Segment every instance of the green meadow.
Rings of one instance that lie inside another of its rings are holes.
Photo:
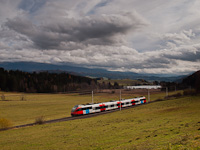
[[[23,128],[0,131],[0,149],[6,150],[49,149],[54,150],[61,149],[65,150],[67,149],[71,150],[84,149],[98,150],[105,149],[115,150],[128,149],[132,150],[136,149],[140,150],[147,149],[164,149],[168,150],[175,149],[200,149],[200,96],[189,96],[187,97],[175,98],[145,105],[94,117],[92,118],[82,119],[50,124],[38,125]],[[34,122],[36,117],[43,116],[47,120],[60,118],[70,116],[70,112],[72,107],[77,104],[81,104],[91,102],[91,95],[67,94],[24,94],[25,100],[20,100],[21,93],[4,93],[5,96],[12,95],[19,95],[15,97],[13,96],[9,97],[4,101],[0,101],[0,118],[5,118],[11,121],[15,125],[19,125]],[[102,93],[94,95],[94,102],[101,102],[119,98],[118,93],[111,94]],[[165,92],[157,94],[151,95],[151,101],[165,97]],[[122,95],[123,98],[129,98],[137,95]]]

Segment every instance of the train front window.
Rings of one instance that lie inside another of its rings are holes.
[[[71,111],[72,112],[74,112],[78,107],[78,105],[77,105],[73,107]]]

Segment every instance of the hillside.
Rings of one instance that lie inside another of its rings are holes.
[[[81,150],[91,149],[102,150],[102,149],[117,150],[133,149],[142,150],[146,149],[151,150],[167,150],[172,149],[176,150],[189,149],[200,149],[200,121],[199,117],[200,111],[200,96],[193,96],[191,97],[185,97],[158,102],[140,106],[108,114],[86,119],[80,119],[71,121],[48,124],[4,131],[1,131],[0,144],[1,149],[6,150],[13,149],[17,150],[26,149],[38,149],[45,150],[50,149],[54,150],[58,149],[63,150],[67,149],[74,150],[80,149]],[[34,121],[35,117],[43,115],[45,118],[49,119],[65,117],[70,115],[70,110],[74,105],[87,102],[91,99],[91,95],[80,96],[80,95],[53,94],[38,95],[26,94],[27,101],[20,101],[16,100],[10,101],[0,101],[0,112],[2,116],[18,124],[27,123],[27,121]],[[109,95],[101,94],[95,96],[95,100],[105,101]],[[161,96],[165,96],[165,93]]]
[[[182,84],[187,86],[191,86],[191,88],[194,88],[198,90],[199,92],[200,90],[200,70],[187,77],[183,79]]]
[[[122,79],[120,80],[97,80],[99,81],[97,82],[102,84],[103,82],[108,84],[109,82],[113,85],[116,83],[120,84],[118,85],[121,86],[126,86],[141,85],[148,85],[153,84],[145,80],[140,79],[136,80],[126,79]]]
[[[73,91],[82,89],[86,90],[92,88],[96,85],[96,80],[94,79],[89,78],[80,76],[72,75],[68,73],[58,73],[40,72],[38,73],[34,72],[32,73],[24,72],[16,70],[17,71],[9,70],[5,70],[2,68],[0,68],[0,90],[5,91],[27,92],[34,93],[47,93],[62,92]]]
[[[142,79],[150,81],[173,81],[182,80],[183,76],[184,78],[186,76],[163,74],[146,74],[130,72],[129,72],[109,71],[105,69],[93,68],[88,68],[78,65],[80,66],[75,66],[71,64],[65,64],[59,65],[43,63],[27,62],[1,62],[0,65],[0,67],[2,67],[8,70],[19,70],[29,72],[38,72],[43,71],[56,72],[60,72],[60,71],[81,76],[88,76],[100,78],[98,77],[104,77],[112,79],[131,79],[133,80]]]

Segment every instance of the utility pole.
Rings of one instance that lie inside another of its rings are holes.
[[[168,97],[168,87],[166,87],[166,97]]]
[[[150,92],[148,88],[148,102],[150,102]]]
[[[92,92],[92,105],[93,103],[93,90]]]
[[[121,89],[120,91],[120,112],[121,110]]]

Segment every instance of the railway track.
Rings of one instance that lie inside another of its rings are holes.
[[[102,115],[114,112],[119,111],[119,109],[115,109],[113,110],[105,111],[97,113],[91,114],[80,116],[71,117],[67,117],[56,119],[44,121],[40,124],[47,124],[59,122],[74,120],[81,119],[90,118],[96,116]],[[16,129],[26,127],[37,125],[40,123],[30,123],[28,124],[20,125],[7,128],[3,129],[0,129],[0,131],[8,130],[11,129]],[[152,101],[141,105],[136,105],[128,107],[122,108],[120,109],[122,110],[129,109],[137,107],[144,105],[145,105],[156,102],[158,101]]]

